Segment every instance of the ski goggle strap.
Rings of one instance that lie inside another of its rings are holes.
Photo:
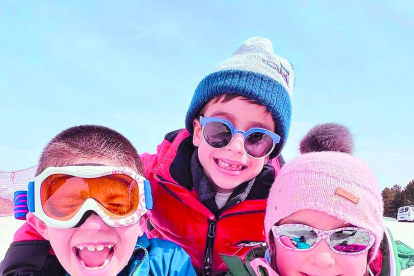
[[[24,220],[26,219],[26,215],[29,211],[27,201],[27,191],[18,191],[14,192],[14,202],[13,200],[14,213],[15,219]]]
[[[327,242],[332,251],[339,254],[352,255],[360,254],[370,249],[373,245],[375,241],[375,237],[373,233],[367,229],[356,227],[345,227],[326,231],[318,229],[302,224],[285,224],[280,226],[273,226],[272,229],[275,239],[286,249],[296,251],[308,251],[312,249],[323,239]]]
[[[93,211],[99,215],[106,224],[115,227],[119,227],[131,225],[137,223],[144,214],[153,207],[150,183],[142,177],[129,168],[123,168],[100,166],[70,166],[66,167],[49,167],[33,181],[29,183],[27,195],[27,209],[49,226],[57,228],[70,228],[76,225],[87,211]],[[24,191],[15,196],[15,217],[23,220],[25,216],[23,206],[17,200],[24,204]]]

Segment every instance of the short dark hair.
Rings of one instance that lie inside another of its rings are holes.
[[[129,167],[135,170],[141,175],[145,177],[145,172],[144,167],[138,153],[130,141],[121,134],[116,131],[106,127],[93,125],[83,125],[69,128],[63,131],[53,138],[45,147],[40,157],[36,175],[42,173],[47,167],[54,166],[60,167],[74,164],[77,160],[82,158],[111,160],[116,166]]]

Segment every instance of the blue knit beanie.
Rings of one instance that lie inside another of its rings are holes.
[[[222,62],[212,73],[208,75],[201,81],[196,89],[186,115],[186,128],[192,135],[193,131],[193,120],[198,116],[200,111],[209,101],[218,96],[226,94],[236,94],[251,99],[264,106],[271,112],[276,126],[276,133],[281,137],[281,141],[277,144],[269,158],[273,158],[279,155],[287,139],[291,120],[291,100],[294,84],[294,74],[293,69],[288,61],[274,54],[271,41],[265,38],[257,37],[252,37],[244,42],[234,53],[231,57]]]

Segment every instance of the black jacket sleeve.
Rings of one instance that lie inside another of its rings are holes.
[[[9,276],[54,276],[65,275],[66,273],[61,265],[55,255],[48,254],[51,247],[49,241],[23,241],[21,242],[13,242],[10,246],[3,260],[0,265],[0,275]]]

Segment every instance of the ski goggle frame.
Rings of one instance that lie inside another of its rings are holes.
[[[276,144],[280,142],[280,136],[269,130],[262,128],[252,128],[246,131],[236,130],[232,123],[222,118],[210,117],[202,117],[201,115],[200,120],[203,136],[208,145],[214,148],[223,148],[231,144],[235,134],[240,132],[244,137],[243,149],[250,156],[254,158],[262,158],[268,156],[273,150]]]
[[[375,241],[375,236],[370,230],[358,227],[345,227],[326,231],[302,224],[284,224],[279,226],[273,226],[271,229],[276,240],[286,249],[300,252],[312,250],[322,239],[326,241],[333,252],[345,255],[356,255],[364,253],[372,247]]]
[[[65,167],[49,167],[28,184],[27,200],[28,210],[50,227],[67,229],[74,227],[79,223],[86,212],[93,211],[100,216],[105,223],[112,227],[122,227],[136,224],[146,212],[153,207],[150,182],[130,168],[126,167],[92,166],[67,166]],[[21,197],[19,202],[24,202]],[[21,196],[20,190],[17,196]],[[17,203],[15,194],[15,205]]]

